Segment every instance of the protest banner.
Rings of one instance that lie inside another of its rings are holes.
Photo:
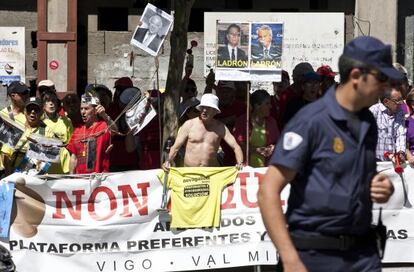
[[[259,180],[266,169],[247,168],[239,174],[235,184],[226,188],[222,196],[221,228],[187,229],[170,229],[169,224],[159,223],[157,211],[162,201],[162,186],[157,176],[160,170],[134,171],[119,173],[108,173],[94,178],[66,177],[44,180],[38,178],[15,174],[7,178],[8,181],[20,181],[15,196],[15,208],[10,233],[9,243],[13,258],[20,271],[47,271],[58,269],[62,272],[69,271],[129,271],[134,269],[141,271],[158,271],[196,270],[214,268],[264,264],[273,264],[277,262],[275,250],[266,234],[259,211],[256,196]],[[25,185],[21,185],[24,179]]]
[[[165,12],[151,4],[147,4],[142,15],[140,20],[141,24],[135,30],[130,42],[132,45],[142,49],[148,53],[153,56],[157,56],[162,44],[170,29],[173,22],[173,16]]]
[[[176,271],[224,268],[252,265],[267,265],[274,264],[278,261],[275,249],[269,238],[263,225],[256,198],[259,182],[267,168],[245,168],[238,173],[237,181],[223,191],[221,202],[221,222],[219,228],[183,229],[171,229],[168,224],[160,222],[157,211],[161,204],[162,196],[162,186],[157,177],[161,170],[135,171],[116,173],[95,174],[91,176],[48,176],[48,180],[17,174],[7,177],[5,181],[16,182],[15,208],[12,213],[12,222],[8,244],[19,271],[49,271],[58,269],[62,272],[71,271]],[[395,187],[395,193],[387,204],[375,205],[373,219],[375,223],[379,206],[383,207],[383,223],[388,226],[388,241],[383,262],[414,262],[414,228],[411,223],[414,219],[414,211],[403,207],[404,198],[399,177],[394,171],[391,163],[379,163],[379,169],[390,175]],[[414,169],[405,165],[404,177],[408,185],[408,196],[413,202],[414,192],[409,181],[414,180]],[[282,208],[286,210],[289,187],[282,192]]]
[[[0,83],[4,84],[8,84],[12,81],[20,81],[25,82],[25,27],[0,27]]]

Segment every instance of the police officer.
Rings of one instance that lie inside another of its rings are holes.
[[[371,230],[372,210],[372,202],[385,203],[393,193],[393,186],[387,176],[376,172],[375,152],[377,139],[377,128],[375,119],[367,108],[376,102],[386,88],[388,79],[401,79],[401,74],[392,67],[391,47],[372,37],[358,37],[346,45],[339,60],[340,85],[329,89],[325,96],[300,110],[287,125],[271,159],[269,168],[260,186],[258,197],[264,223],[272,240],[277,248],[283,264],[284,271],[330,271],[381,271],[380,258],[376,247],[375,234]],[[286,216],[282,213],[280,193],[289,181],[291,186]]]

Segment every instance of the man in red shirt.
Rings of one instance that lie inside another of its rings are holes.
[[[78,174],[109,172],[109,153],[108,149],[110,145],[110,133],[107,124],[103,121],[98,120],[98,115],[103,115],[105,111],[102,105],[99,104],[98,98],[86,95],[83,95],[81,99],[81,108],[80,108],[83,124],[84,125],[76,127],[67,148],[71,154],[70,172]]]

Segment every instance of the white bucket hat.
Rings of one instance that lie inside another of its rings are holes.
[[[201,98],[201,100],[200,104],[196,107],[198,109],[196,110],[201,110],[200,107],[209,107],[214,109],[219,113],[221,112],[218,106],[219,104],[219,99],[216,95],[209,93],[208,94],[204,94]]]

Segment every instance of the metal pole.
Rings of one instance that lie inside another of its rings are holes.
[[[159,82],[159,64],[158,57],[155,57],[156,71],[156,85],[158,101],[157,106],[158,106],[158,110],[159,128],[159,141],[160,159],[160,164],[162,164],[162,156],[163,150],[162,145],[163,141],[162,132],[162,128],[161,121],[162,123],[161,112],[161,103],[160,99]]]
[[[247,96],[246,115],[246,156],[245,161],[246,165],[249,165],[249,142],[250,138],[249,131],[250,107],[250,99],[249,84],[247,84]]]

